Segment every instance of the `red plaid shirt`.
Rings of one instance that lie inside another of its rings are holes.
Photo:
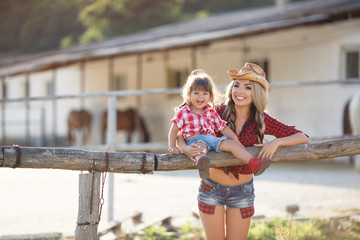
[[[215,131],[220,132],[225,127],[227,122],[221,119],[217,112],[209,105],[207,105],[202,113],[198,114],[191,110],[189,105],[187,104],[178,110],[175,114],[174,118],[171,119],[172,122],[175,123],[182,132],[183,136],[185,139],[195,135],[204,134],[210,134],[215,136]]]
[[[302,131],[296,129],[295,126],[290,126],[282,123],[276,119],[265,113],[264,114],[265,135],[272,135],[278,138],[285,137],[297,133],[301,133]],[[243,146],[248,147],[252,146],[257,143],[256,140],[258,135],[257,132],[257,124],[254,115],[250,115],[244,124],[243,128],[238,136],[239,140],[243,145]],[[225,173],[232,172],[237,179],[240,174],[252,174],[252,173],[248,165],[240,165],[222,168],[218,169],[223,169]],[[227,105],[221,105],[216,107],[216,110],[221,117],[223,117],[223,113]],[[216,132],[218,137],[222,136],[221,132]]]

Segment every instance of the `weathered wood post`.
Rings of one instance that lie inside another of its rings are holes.
[[[77,224],[75,232],[75,236],[77,240],[97,240],[97,233],[99,221],[100,220],[99,215],[100,189],[100,172],[94,172],[92,173],[85,173],[79,175],[79,204]]]

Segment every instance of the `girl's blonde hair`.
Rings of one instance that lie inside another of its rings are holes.
[[[214,104],[215,103],[219,101],[220,96],[217,89],[215,84],[214,84],[213,80],[207,73],[200,69],[195,69],[197,70],[193,70],[187,78],[186,82],[183,87],[181,93],[182,98],[183,96],[183,102],[179,107],[179,108],[185,105],[186,104],[190,103],[190,98],[191,92],[198,90],[202,91],[206,91],[210,93],[210,99],[209,104],[213,106]]]
[[[265,129],[264,118],[264,114],[267,104],[267,97],[264,88],[258,83],[250,80],[252,95],[252,104],[250,109],[251,113],[255,115],[255,120],[257,124],[257,132],[258,136],[257,139],[257,143],[263,143]],[[235,111],[235,104],[232,98],[232,91],[235,81],[232,81],[228,86],[226,92],[226,108],[223,114],[223,119],[228,122],[228,126],[236,133],[235,124],[235,120],[236,116]]]

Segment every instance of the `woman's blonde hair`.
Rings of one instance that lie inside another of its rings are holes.
[[[265,127],[264,122],[264,114],[267,104],[267,97],[264,88],[258,83],[250,80],[252,95],[252,104],[250,109],[251,113],[255,115],[255,120],[257,124],[257,131],[258,135],[257,139],[257,143],[262,143],[264,138]],[[226,92],[226,108],[223,114],[223,119],[228,122],[228,126],[236,133],[235,124],[235,120],[236,116],[235,109],[235,104],[232,98],[232,91],[235,81],[232,81],[228,86]]]
[[[198,90],[202,91],[206,91],[210,93],[210,100],[209,104],[213,106],[214,104],[215,103],[219,101],[220,96],[217,89],[215,84],[214,84],[213,80],[207,73],[200,69],[195,69],[197,70],[193,70],[187,78],[186,82],[183,87],[181,93],[182,98],[183,96],[183,103],[178,107],[182,107],[186,104],[190,103],[190,98],[191,92]]]

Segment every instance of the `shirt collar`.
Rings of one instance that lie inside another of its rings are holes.
[[[210,104],[207,104],[205,107],[204,111],[202,112],[204,113],[208,111],[210,111],[208,110],[212,108]],[[190,112],[193,112],[191,109],[189,104],[185,104],[185,108]]]

